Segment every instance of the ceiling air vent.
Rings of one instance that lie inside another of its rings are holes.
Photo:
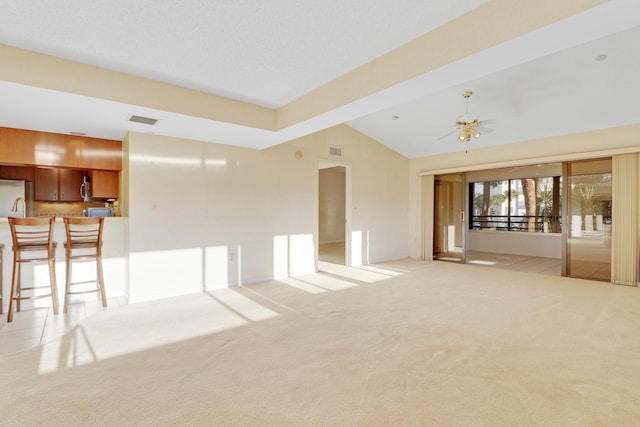
[[[341,148],[331,147],[330,146],[330,150],[329,154],[335,156],[341,156]]]
[[[144,117],[140,116],[132,115],[129,120],[129,121],[139,123],[150,125],[155,125],[155,124],[158,120],[156,119]]]

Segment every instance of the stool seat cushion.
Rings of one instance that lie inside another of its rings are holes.
[[[72,243],[71,247],[74,248],[93,248],[97,247],[97,243],[98,243],[96,240],[74,240]],[[64,241],[64,246],[65,248],[68,246],[68,242]],[[100,242],[101,246],[103,242]]]
[[[35,243],[25,242],[27,243],[22,243],[18,244],[18,250],[46,250],[48,249],[48,245],[45,241],[44,243],[40,242],[33,242]],[[52,247],[55,248],[57,247],[57,242],[52,242]]]

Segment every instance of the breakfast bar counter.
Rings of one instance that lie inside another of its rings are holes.
[[[128,297],[127,280],[128,234],[128,217],[106,217],[104,222],[103,235],[103,265],[107,298]],[[3,270],[3,310],[5,314],[8,309],[13,263],[12,240],[7,217],[1,217],[0,222],[0,243],[4,244],[4,249],[2,266]],[[59,298],[62,302],[65,279],[65,260],[64,243],[66,239],[64,225],[62,217],[56,217],[53,239],[57,243],[55,264]],[[25,266],[23,272],[23,281],[35,279],[38,283],[46,269],[46,265],[36,267]],[[88,263],[85,268],[84,264],[74,268],[73,275],[79,274],[81,279],[86,275],[86,280],[92,280],[96,268]],[[51,305],[50,298],[31,301],[24,301],[22,309],[41,307],[47,307]],[[96,299],[96,294],[77,295],[78,300]]]

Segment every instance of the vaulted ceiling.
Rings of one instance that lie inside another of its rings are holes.
[[[0,122],[0,126],[42,130],[57,133],[82,132],[94,137],[122,139],[130,130],[261,149],[343,122],[409,158],[463,150],[470,144],[480,147],[638,123],[637,101],[640,90],[634,81],[640,70],[640,2],[628,0],[570,2],[494,0],[334,0],[312,1],[207,0],[164,1],[0,0]],[[83,82],[52,85],[38,75],[64,72],[54,66],[37,67],[41,54],[65,60],[64,64],[86,64],[93,67],[67,77],[100,86],[101,69],[165,84],[154,86],[156,92],[176,87],[234,102],[240,113],[263,115],[269,126],[233,119],[208,107],[206,96],[197,107],[154,103],[153,94],[136,97],[119,94],[112,88],[76,90]],[[469,105],[491,131],[468,143],[458,143],[452,125],[466,109],[462,91],[473,90]],[[160,119],[154,127],[127,121],[132,114]]]

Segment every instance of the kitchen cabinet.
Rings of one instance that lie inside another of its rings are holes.
[[[92,199],[117,199],[119,195],[119,173],[114,171],[92,170],[88,172],[90,187],[90,195]]]
[[[19,129],[0,127],[0,157],[3,163],[18,165],[84,169],[94,169],[118,171],[122,169],[122,141],[77,136]]]
[[[82,198],[80,194],[80,189],[83,179],[83,174],[81,170],[63,169],[59,169],[59,182],[60,194],[59,201],[82,201]]]
[[[83,178],[83,174],[81,170],[46,168],[35,168],[34,179],[34,199],[38,201],[78,202],[83,200],[80,194],[80,188]]]
[[[58,201],[59,187],[59,174],[57,169],[40,168],[36,168],[34,176],[34,199],[41,201]]]
[[[11,166],[7,165],[0,165],[0,179],[15,180],[34,181],[34,168],[32,167]]]

